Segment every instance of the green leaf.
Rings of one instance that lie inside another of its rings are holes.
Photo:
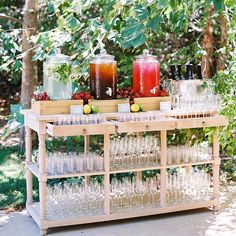
[[[69,18],[68,22],[69,26],[73,32],[77,31],[80,26],[80,22],[79,21],[76,17],[73,16]]]
[[[213,0],[214,6],[216,10],[216,11],[220,11],[223,10],[224,6],[224,4],[223,0]]]
[[[155,16],[148,22],[147,26],[151,28],[153,31],[157,31],[158,27],[158,26],[161,22],[162,20],[162,16],[160,15],[156,16]]]
[[[54,2],[53,1],[49,1],[48,6],[48,11],[50,14],[54,14],[55,12]]]
[[[14,71],[16,72],[22,69],[22,62],[20,60],[16,60],[13,64],[12,66]]]
[[[63,28],[66,24],[66,21],[63,15],[59,17],[57,21],[58,26],[59,28]]]
[[[169,0],[160,0],[159,3],[160,6],[164,8],[168,6],[169,4]]]
[[[148,17],[149,13],[146,7],[140,4],[139,3],[136,7],[135,5],[135,11],[137,16],[140,20],[144,20]]]
[[[140,46],[144,44],[146,42],[146,38],[144,32],[140,31],[139,32],[131,37],[128,37],[123,40],[122,45],[124,48],[128,48],[133,47],[135,48]]]
[[[134,48],[138,47],[142,45],[146,42],[146,37],[144,33],[142,32],[141,31],[139,35],[137,35],[137,36],[133,41],[132,43]]]
[[[128,37],[132,36],[136,34],[143,29],[143,25],[139,22],[133,19],[131,19],[130,21],[129,19],[127,26],[123,28],[122,33],[122,37]]]
[[[36,52],[32,59],[32,61],[43,60],[45,59],[46,55],[46,53],[42,50],[40,50]]]

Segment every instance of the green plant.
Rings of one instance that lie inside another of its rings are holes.
[[[53,67],[52,69],[53,73],[58,73],[60,77],[59,76],[59,81],[63,82],[65,85],[70,78],[71,78],[72,70],[72,65],[68,63],[69,64],[61,64],[61,65],[59,64]]]

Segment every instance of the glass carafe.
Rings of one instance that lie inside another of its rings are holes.
[[[43,81],[44,89],[50,97],[52,99],[58,100],[59,99],[70,99],[72,94],[72,83],[71,78],[72,68],[71,64],[69,60],[69,56],[62,54],[58,51],[59,52],[55,54],[48,57],[44,63],[43,68]]]
[[[149,54],[149,51],[145,49],[142,55],[137,56],[136,59],[133,64],[133,89],[140,93],[141,96],[146,97],[150,97],[157,96],[157,93],[160,87],[160,64],[156,56]]]
[[[114,56],[107,54],[105,50],[101,50],[101,54],[96,55],[90,64],[90,92],[92,96],[96,99],[103,99],[105,100],[110,99],[114,99],[116,98],[117,82],[117,64],[115,60],[114,61]]]

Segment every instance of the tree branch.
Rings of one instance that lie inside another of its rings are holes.
[[[22,20],[20,20],[16,18],[9,16],[8,16],[4,14],[0,13],[0,19],[6,19],[10,21],[16,22],[22,24],[23,23]]]

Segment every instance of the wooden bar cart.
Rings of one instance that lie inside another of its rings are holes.
[[[179,119],[171,117],[162,120],[149,122],[141,122],[123,123],[117,121],[113,122],[109,120],[109,116],[114,118],[115,114],[106,114],[108,119],[107,123],[95,125],[54,125],[54,122],[62,115],[38,115],[29,110],[24,111],[26,135],[26,170],[27,192],[27,200],[26,209],[38,225],[40,229],[40,235],[46,235],[47,229],[55,227],[73,225],[122,219],[152,215],[213,206],[217,210],[219,203],[219,167],[220,163],[219,152],[219,143],[218,139],[219,135],[219,126],[226,126],[228,122],[226,117],[216,114],[210,117],[203,117]],[[87,177],[94,175],[104,175],[104,211],[102,215],[60,219],[48,219],[46,212],[46,188],[47,180],[55,178],[65,178],[83,176]],[[46,148],[45,143],[47,135],[54,136],[76,136],[81,135],[85,137],[85,151],[88,151],[89,139],[89,135],[104,135],[104,171],[89,173],[75,173],[59,175],[47,175],[46,170]],[[137,172],[140,179],[140,173],[146,170],[160,170],[161,185],[160,188],[160,206],[155,208],[144,208],[136,210],[114,213],[110,212],[110,175],[116,173],[133,172]],[[160,137],[161,159],[160,165],[148,167],[120,170],[110,170],[110,135],[117,133],[140,132],[146,132],[148,131],[160,132]],[[167,169],[174,167],[190,167],[196,165],[203,165],[206,164],[211,164],[213,168],[213,197],[209,200],[195,203],[172,205],[168,204],[166,195],[167,187]],[[201,162],[170,165],[167,164],[167,131],[178,129],[214,127],[213,144],[213,159]],[[39,143],[38,149],[39,155],[38,164],[32,162],[32,131],[37,132]],[[33,202],[32,175],[35,175],[39,181],[39,202]]]

